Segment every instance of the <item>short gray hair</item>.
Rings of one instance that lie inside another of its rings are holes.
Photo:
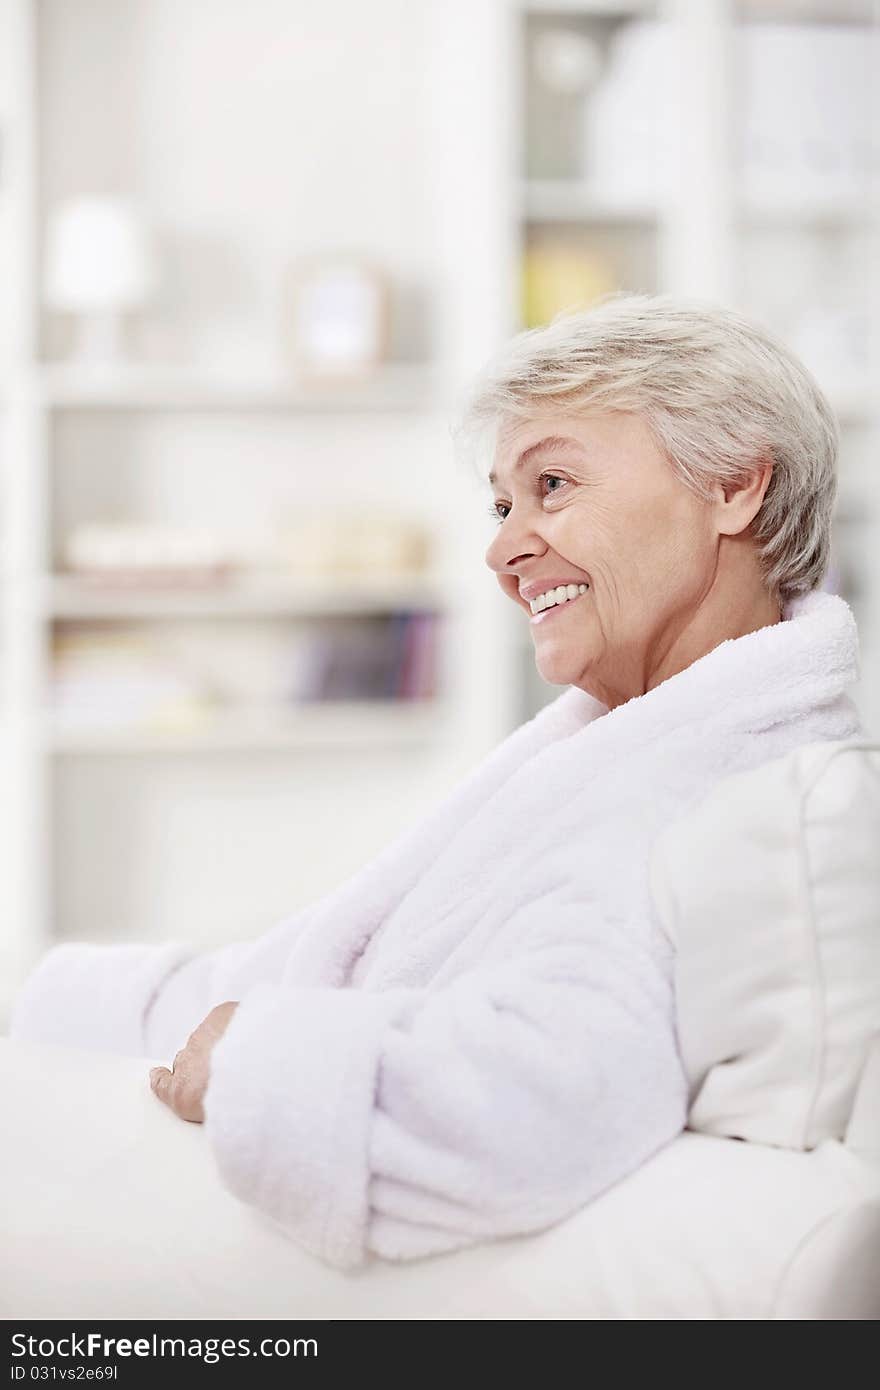
[[[737,483],[757,463],[771,461],[774,471],[751,528],[768,590],[784,599],[820,586],[829,562],[832,518],[837,489],[838,428],[832,409],[810,372],[781,340],[737,313],[709,304],[667,296],[614,293],[587,310],[559,315],[547,326],[519,333],[479,376],[455,431],[460,441],[475,439],[486,426],[497,428],[502,421],[564,411],[586,414],[608,410],[635,413],[643,417],[682,482],[706,499],[713,484]]]

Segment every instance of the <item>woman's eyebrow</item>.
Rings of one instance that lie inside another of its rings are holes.
[[[514,472],[533,460],[538,453],[553,453],[570,449],[573,445],[578,450],[583,452],[583,446],[576,438],[568,436],[552,435],[541,439],[524,450],[518,457],[513,466]],[[488,482],[493,486],[498,480],[498,475],[493,471],[488,474]]]

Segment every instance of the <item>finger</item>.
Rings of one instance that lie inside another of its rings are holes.
[[[171,1095],[174,1079],[170,1070],[164,1067],[154,1067],[149,1074],[151,1088],[156,1096],[165,1104],[171,1105],[172,1101]]]
[[[214,1007],[205,1018],[204,1023],[209,1025],[212,1035],[224,1032],[238,1007],[238,1001],[227,1001]]]
[[[191,1078],[178,1074],[173,1074],[166,1068],[158,1067],[151,1070],[150,1075],[151,1088],[160,1100],[169,1107],[177,1117],[188,1122],[204,1123],[203,1090]]]

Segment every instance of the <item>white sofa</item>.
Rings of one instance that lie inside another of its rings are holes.
[[[150,1062],[0,1041],[0,1108],[6,1118],[0,1186],[0,1318],[52,1318],[801,1319],[872,1319],[880,1316],[880,745],[851,742],[815,745],[722,784],[660,839],[652,864],[652,884],[660,920],[676,944],[680,1044],[691,1087],[689,1129],[648,1163],[569,1219],[542,1233],[404,1265],[376,1263],[352,1275],[323,1266],[221,1187],[201,1127],[182,1124],[156,1102],[146,1083]]]

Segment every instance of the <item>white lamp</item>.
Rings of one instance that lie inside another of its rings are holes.
[[[45,298],[49,307],[82,315],[76,358],[82,363],[94,366],[117,364],[121,356],[121,313],[142,305],[155,286],[156,274],[153,250],[144,224],[128,200],[106,196],[78,197],[62,205],[50,220],[47,241]]]

